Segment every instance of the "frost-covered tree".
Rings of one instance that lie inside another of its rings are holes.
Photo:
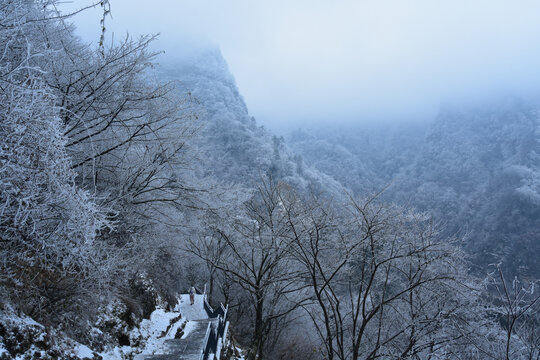
[[[44,20],[38,3],[19,1],[3,1],[0,7],[2,26],[0,30],[0,43],[2,54],[0,61],[0,234],[0,283],[3,295],[22,306],[27,312],[35,316],[53,316],[54,310],[60,308],[72,310],[76,307],[78,297],[99,292],[103,287],[100,277],[100,269],[108,260],[96,238],[98,233],[109,226],[101,209],[89,193],[77,187],[74,181],[76,173],[71,169],[71,161],[65,149],[68,140],[64,135],[63,126],[54,93],[43,80],[42,59],[51,56],[51,51],[35,44],[33,36],[36,24]],[[68,320],[61,314],[56,314],[60,320]]]
[[[540,294],[537,289],[538,281],[529,280],[522,282],[516,276],[512,281],[508,281],[500,265],[496,264],[494,270],[487,275],[486,286],[492,303],[489,307],[489,312],[501,325],[503,329],[503,334],[499,334],[499,342],[492,343],[479,342],[480,348],[486,354],[495,359],[538,359],[540,355]]]
[[[89,301],[104,302],[119,294],[137,298],[135,281],[148,280],[164,294],[176,290],[178,270],[178,243],[197,208],[210,206],[211,198],[204,181],[197,176],[191,162],[195,152],[189,145],[197,129],[189,97],[178,96],[174,84],[159,82],[150,72],[156,53],[147,50],[153,37],[144,37],[138,40],[126,39],[118,44],[103,44],[99,50],[83,44],[75,35],[67,17],[57,12],[54,0],[6,0],[0,2],[0,44],[2,52],[0,60],[2,162],[1,166],[2,206],[2,286],[31,312],[64,316],[66,311],[52,311],[51,307],[79,307],[81,314],[94,312],[98,306],[89,306]],[[155,272],[157,263],[168,271]],[[75,317],[63,317],[75,322],[86,323]]]
[[[331,359],[405,359],[462,357],[467,355],[471,345],[468,336],[475,330],[467,324],[473,317],[469,309],[478,301],[480,291],[471,284],[462,261],[462,253],[447,240],[440,238],[439,230],[426,215],[379,203],[375,198],[351,199],[349,204],[342,205],[318,200],[302,201],[296,196],[282,198],[288,216],[293,254],[303,269],[302,281],[310,287],[309,303],[303,305],[322,343],[321,357]]]
[[[239,334],[245,338],[249,351],[249,359],[263,359],[280,338],[281,333],[285,327],[290,315],[301,305],[298,296],[303,285],[298,282],[298,273],[290,255],[289,238],[286,216],[279,195],[285,184],[277,184],[270,179],[263,179],[251,198],[243,204],[241,210],[232,215],[225,223],[214,223],[210,237],[190,243],[190,251],[209,264],[234,286],[235,292],[230,298],[231,310],[240,312],[244,318],[237,322],[244,325]],[[208,246],[213,239],[214,247]]]

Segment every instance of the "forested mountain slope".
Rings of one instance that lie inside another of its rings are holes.
[[[298,129],[287,136],[287,143],[296,153],[301,155],[306,163],[332,176],[343,184],[357,193],[364,193],[377,192],[391,185],[398,173],[412,162],[422,144],[427,125],[422,123],[402,125],[347,125],[336,127],[312,128],[308,130],[304,129]]]
[[[503,260],[506,267],[513,272],[538,276],[540,271],[538,260],[540,253],[540,181],[540,122],[537,103],[512,98],[489,105],[475,108],[443,110],[426,134],[424,145],[411,165],[404,168],[396,181],[395,198],[399,201],[411,200],[414,205],[423,210],[431,211],[448,224],[448,230],[465,234],[466,246],[473,255],[476,263],[482,267],[490,263]]]
[[[287,138],[293,149],[303,156],[307,163],[334,176],[345,185],[359,192],[388,188],[384,193],[384,198],[404,204],[409,204],[421,210],[430,212],[445,223],[448,234],[458,233],[464,236],[466,246],[479,270],[483,272],[488,264],[502,260],[505,267],[514,273],[518,272],[524,275],[539,275],[540,235],[540,125],[537,102],[513,98],[506,99],[481,106],[461,108],[450,107],[444,108],[431,124],[413,126],[405,124],[388,127],[367,126],[344,130],[297,131]]]
[[[307,167],[299,156],[293,154],[286,146],[283,138],[276,136],[262,126],[258,125],[255,119],[251,116],[223,57],[218,49],[209,49],[189,51],[185,55],[172,60],[166,60],[160,72],[164,79],[176,81],[181,93],[190,93],[198,104],[198,117],[201,128],[197,141],[205,174],[229,182],[251,185],[260,180],[261,175],[270,174],[273,178],[283,180],[302,189],[318,191],[324,190],[341,194],[341,185],[331,177],[313,168]]]

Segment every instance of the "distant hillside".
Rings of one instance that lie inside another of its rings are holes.
[[[198,113],[202,127],[197,145],[202,149],[201,160],[204,164],[204,172],[220,180],[248,185],[260,179],[260,175],[268,173],[274,178],[284,180],[304,190],[311,189],[316,191],[324,189],[336,193],[341,193],[342,186],[331,177],[315,169],[305,165],[301,158],[291,152],[285,144],[284,139],[276,136],[263,127],[258,125],[255,119],[251,116],[222,55],[218,49],[208,49],[194,52],[163,65],[161,73],[164,78],[177,81],[181,93],[189,92],[200,105]]]
[[[493,105],[466,109],[449,109],[442,111],[426,134],[424,145],[411,166],[403,169],[397,181],[395,197],[399,202],[409,198],[420,209],[432,211],[440,218],[447,222],[451,231],[461,231],[466,233],[466,245],[478,265],[482,266],[502,260],[506,267],[515,272],[540,276],[540,265],[538,261],[540,254],[540,132],[539,108],[537,103],[515,99],[508,99]]]
[[[427,124],[416,124],[412,125],[387,125],[381,126],[373,125],[317,128],[296,130],[287,136],[287,143],[293,151],[301,155],[306,163],[333,177],[357,193],[376,192],[391,185],[399,172],[405,167],[411,164],[423,143],[424,135],[427,128]]]
[[[384,127],[371,126],[343,129],[320,129],[312,131],[298,131],[287,137],[291,148],[301,154],[308,164],[335,177],[346,186],[358,192],[372,191],[390,186],[383,194],[386,199],[413,206],[421,210],[430,212],[446,224],[448,234],[458,233],[465,236],[466,246],[479,270],[483,272],[489,263],[501,261],[510,271],[539,277],[540,237],[540,129],[539,105],[535,102],[512,98],[494,104],[461,109],[451,108],[443,109],[431,125]]]

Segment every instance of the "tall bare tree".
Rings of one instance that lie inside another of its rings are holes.
[[[304,306],[314,325],[324,345],[324,357],[329,359],[422,358],[450,351],[446,346],[462,337],[461,332],[449,330],[449,324],[459,320],[459,294],[469,291],[466,284],[462,282],[465,271],[460,259],[461,253],[450,244],[439,241],[437,229],[426,216],[403,210],[395,206],[379,204],[374,197],[361,200],[351,199],[350,203],[342,207],[314,202],[289,201],[285,207],[294,244],[291,248],[295,257],[304,269],[304,280],[311,288],[311,304]]]
[[[493,301],[493,307],[489,310],[497,316],[497,320],[501,322],[504,330],[504,341],[500,342],[498,346],[489,348],[485,347],[492,344],[484,344],[485,353],[493,358],[507,360],[516,358],[531,359],[540,359],[540,292],[536,289],[538,281],[521,282],[516,276],[512,281],[508,281],[502,269],[500,264],[496,264],[494,270],[487,276],[486,283],[489,296]]]
[[[237,213],[235,218],[231,219],[232,225],[227,228],[216,228],[214,242],[220,246],[221,256],[215,257],[213,252],[206,251],[208,247],[194,242],[191,243],[190,251],[209,263],[231,281],[238,285],[241,290],[236,296],[245,296],[248,300],[250,324],[247,329],[251,334],[249,359],[262,359],[266,353],[266,344],[275,340],[269,338],[272,333],[279,336],[279,332],[273,332],[279,321],[294,312],[301,304],[296,297],[302,286],[298,281],[299,272],[290,256],[290,243],[285,213],[279,195],[280,190],[285,184],[277,184],[269,180],[263,180],[259,185],[253,198],[245,203],[243,211]]]

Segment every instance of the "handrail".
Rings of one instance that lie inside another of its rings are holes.
[[[206,298],[203,298],[203,306],[205,310],[206,311],[209,318],[214,318],[214,309],[211,307]]]
[[[229,323],[227,320],[225,326],[222,336],[223,342],[225,341],[227,333],[228,333]]]
[[[211,330],[211,322],[209,322],[203,343],[204,345],[201,352],[200,360],[204,360],[205,358],[208,354],[206,353],[208,342],[210,336]]]
[[[210,306],[205,297],[204,301],[205,308],[210,318],[217,318],[215,322],[215,330],[212,325],[213,321],[209,322],[209,326],[203,343],[204,345],[201,360],[206,360],[210,354],[212,352],[219,355],[223,346],[225,345],[225,340],[229,327],[229,323],[227,320],[228,305],[224,306],[222,302],[218,308],[214,309]],[[213,339],[210,338],[213,331]]]
[[[204,341],[203,342],[203,347],[200,360],[207,360],[211,351],[218,356],[221,352],[222,347],[225,345],[225,339],[228,331],[229,323],[227,320],[228,304],[225,307],[222,302],[217,308],[213,309],[208,301],[207,286],[205,282],[203,290],[203,306],[209,318],[214,319],[218,318],[215,322],[216,327],[214,330],[212,326],[214,322],[212,321],[209,322]],[[214,333],[213,339],[209,338],[213,331]]]

